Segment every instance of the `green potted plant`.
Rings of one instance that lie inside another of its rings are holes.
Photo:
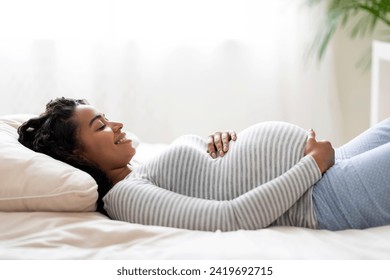
[[[341,28],[349,31],[349,36],[352,38],[376,35],[377,39],[384,41],[390,41],[390,0],[307,0],[307,3],[311,6],[320,4],[325,5],[326,12],[323,24],[318,33],[313,46],[319,60],[323,58],[331,39],[337,30]],[[379,30],[378,25],[380,25],[383,30]]]

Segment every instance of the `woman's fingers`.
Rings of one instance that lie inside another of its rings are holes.
[[[217,151],[218,156],[224,156],[223,147],[223,141],[227,142],[226,141],[226,134],[224,134],[220,132],[216,132],[214,135],[214,144]]]
[[[235,131],[231,130],[230,129],[229,133],[231,140],[236,141],[237,139],[237,135]]]
[[[310,141],[315,140],[316,136],[316,134],[314,130],[313,129],[309,129],[308,133],[308,137],[307,141],[309,142]]]
[[[315,140],[316,135],[313,129],[309,129],[307,135],[307,141],[304,152],[305,155],[310,154],[313,149],[314,148],[316,143],[317,143],[316,138]]]
[[[229,144],[231,140],[236,141],[237,137],[236,132],[231,130],[228,132],[226,132],[222,133],[222,137],[223,151],[224,153],[228,152],[229,148]]]
[[[212,158],[216,158],[217,156],[216,152],[216,148],[214,144],[214,137],[215,136],[211,135],[208,137],[207,146],[208,146],[207,151],[210,155]]]
[[[230,136],[227,132],[223,132],[221,138],[222,136],[222,149],[223,153],[226,153],[228,151],[229,147]]]
[[[223,136],[221,132],[215,132],[214,134],[209,136],[208,139],[208,152],[212,158],[217,158],[217,156],[222,156],[224,155],[223,148]],[[226,134],[224,137],[226,138]]]
[[[230,140],[236,140],[237,136],[235,131],[227,131],[225,132],[216,132],[208,137],[207,148],[207,152],[211,154],[209,155],[214,158],[215,158],[219,156],[223,157],[225,154],[229,149],[229,144]]]

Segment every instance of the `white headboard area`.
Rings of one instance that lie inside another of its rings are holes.
[[[377,41],[373,41],[372,56],[371,89],[371,113],[370,122],[371,126],[386,118],[390,117],[390,43]]]

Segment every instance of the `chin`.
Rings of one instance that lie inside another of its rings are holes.
[[[136,149],[132,147],[130,150],[129,161],[130,162],[136,153]]]

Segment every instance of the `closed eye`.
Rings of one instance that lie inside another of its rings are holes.
[[[106,128],[106,125],[104,124],[96,130],[100,131],[103,130]]]

